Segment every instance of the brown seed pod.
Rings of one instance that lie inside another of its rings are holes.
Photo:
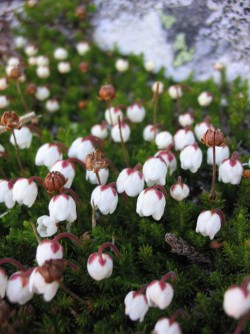
[[[79,65],[80,72],[85,73],[89,70],[89,63],[85,62],[81,62]]]
[[[22,124],[19,117],[15,112],[11,111],[5,111],[1,118],[1,125],[5,127],[7,127],[8,130],[16,129],[20,129],[22,125]]]
[[[104,153],[97,149],[93,152],[87,155],[85,162],[87,170],[96,172],[100,170],[100,169],[107,168],[108,166],[108,164],[106,160],[104,160]]]
[[[21,66],[15,66],[17,67],[13,67],[10,71],[9,75],[8,75],[10,79],[17,80],[22,76],[22,71],[20,67]]]
[[[99,97],[97,97],[101,100],[109,101],[115,98],[115,92],[116,94],[115,88],[111,85],[105,85],[101,86],[101,87],[99,91]]]
[[[86,10],[84,6],[78,6],[76,10],[75,15],[80,19],[84,19],[86,15]]]
[[[28,85],[26,89],[26,93],[30,95],[34,95],[36,92],[36,85],[32,83]]]
[[[246,169],[248,170],[244,170],[243,175],[244,178],[250,179],[250,169]]]
[[[88,101],[86,100],[81,100],[83,101],[79,101],[78,104],[78,108],[81,109],[85,109],[87,107],[88,103]]]
[[[37,269],[40,274],[44,277],[46,283],[50,283],[54,281],[59,281],[63,278],[63,274],[66,266],[65,262],[62,260],[49,260],[45,262],[45,264]]]
[[[203,136],[201,140],[201,142],[205,144],[205,145],[209,147],[218,146],[225,146],[225,141],[224,136],[221,130],[219,129],[214,130],[210,129],[209,128]]]
[[[52,193],[57,191],[61,192],[63,189],[63,188],[67,181],[63,174],[57,171],[53,171],[49,173],[48,173],[44,181],[44,186],[47,190],[48,193]]]

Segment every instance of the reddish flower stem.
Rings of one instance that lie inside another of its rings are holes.
[[[137,293],[140,294],[142,294],[146,289],[148,285],[146,284],[145,284],[142,286],[141,287]]]
[[[175,281],[177,277],[176,278],[176,274],[172,271],[170,272],[169,272],[163,276],[162,277],[160,280],[161,282],[165,282],[166,280],[171,279]]]
[[[55,142],[54,144],[57,146],[63,151],[67,154],[68,153],[68,149],[66,145],[64,143],[60,142]]]
[[[113,172],[116,170],[115,166],[114,165],[110,159],[105,157],[105,158],[102,159],[102,161],[106,161],[110,167]]]
[[[86,170],[86,164],[79,159],[77,158],[70,158],[66,160],[71,163],[77,163],[81,166]]]
[[[240,334],[244,328],[245,324],[248,319],[250,315],[250,313],[247,313],[246,315],[241,318],[235,330],[234,334]]]
[[[180,176],[178,176],[177,183],[180,184],[182,183],[182,177]]]
[[[80,200],[78,196],[72,189],[68,188],[63,188],[62,194],[63,193],[67,194],[66,193],[70,194],[77,203],[80,204]]]
[[[117,254],[115,255],[121,256],[121,254],[118,249],[115,245],[109,242],[106,242],[104,243],[99,247],[98,252],[98,254],[101,258],[103,250],[108,247],[112,249]]]
[[[167,199],[168,195],[165,189],[162,185],[156,185],[152,188],[158,190],[162,192]]]
[[[185,310],[179,309],[178,310],[174,312],[174,313],[169,320],[170,324],[173,324],[175,322],[176,318],[180,316],[185,319],[186,319],[190,316],[184,311]]]
[[[2,258],[4,259],[0,259],[0,265],[2,265],[8,263],[9,263],[17,267],[19,270],[24,271],[25,271],[25,269],[22,265],[21,263],[14,259],[10,258]]]
[[[81,241],[76,236],[72,234],[67,232],[64,232],[59,234],[52,240],[56,242],[57,242],[61,239],[64,238],[68,238],[74,241],[80,246],[81,246]]]
[[[118,118],[119,133],[120,133],[121,144],[123,155],[124,160],[127,166],[128,167],[129,167],[128,154],[125,143],[123,139],[122,132],[121,124],[120,115]]]
[[[115,188],[116,187],[116,183],[114,182],[112,182],[108,184],[107,183],[106,187],[114,187]]]
[[[23,171],[23,166],[20,158],[19,151],[16,138],[15,132],[13,128],[11,129],[14,140],[15,148],[16,155],[19,167],[21,172]]]

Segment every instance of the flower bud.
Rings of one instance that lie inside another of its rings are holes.
[[[151,88],[154,94],[155,93],[156,93],[158,87],[158,93],[161,94],[163,93],[164,89],[164,84],[162,82],[156,81],[158,82],[154,82]]]
[[[179,115],[178,120],[179,124],[183,127],[192,125],[194,121],[193,115],[189,112],[187,112],[187,113]]]
[[[201,140],[202,143],[209,147],[218,146],[223,146],[225,145],[225,141],[224,136],[221,130],[219,129],[214,130],[210,129],[209,128],[203,136]]]
[[[182,86],[177,84],[178,85],[173,85],[169,87],[168,92],[171,98],[175,100],[179,99],[183,94],[182,90]]]
[[[124,71],[128,70],[129,66],[129,62],[127,60],[123,59],[118,59],[115,64],[115,66],[118,72],[126,72]]]
[[[57,60],[61,60],[59,61],[67,59],[68,55],[68,53],[66,49],[60,47],[60,48],[55,49],[54,54],[54,58]]]
[[[71,70],[71,66],[69,62],[59,62],[57,66],[59,73],[64,74],[69,73]]]
[[[99,281],[103,279],[108,278],[112,275],[113,267],[113,261],[110,255],[108,254],[104,254],[98,255],[98,253],[94,253],[89,256],[87,263],[87,269],[90,276],[97,281]]]
[[[37,87],[36,91],[35,96],[38,100],[42,101],[48,98],[50,94],[50,93],[49,89],[45,86],[40,86],[38,87]]]
[[[154,125],[148,125],[144,128],[143,133],[143,138],[145,141],[152,142],[155,138],[155,132],[156,134],[160,131],[157,128],[155,129]]]
[[[134,123],[139,123],[143,121],[145,117],[146,113],[144,107],[141,105],[137,103],[135,103],[127,108],[127,116],[130,121]]]
[[[36,72],[38,77],[42,79],[48,78],[50,76],[50,72],[49,67],[45,66],[38,66]]]
[[[219,231],[224,223],[224,216],[221,210],[217,209],[213,209],[215,210],[202,211],[198,217],[196,229],[196,233],[200,233],[204,236],[209,236],[210,240],[212,240],[217,232]]]
[[[101,86],[100,90],[99,91],[99,98],[100,100],[109,101],[115,98],[115,93],[116,93],[115,89],[112,85],[108,84],[109,85],[105,85]]]
[[[151,60],[147,60],[149,61],[144,62],[144,68],[145,68],[147,72],[153,72],[156,66],[154,62]]]
[[[213,99],[213,95],[209,92],[203,92],[199,95],[198,100],[198,102],[200,106],[205,107],[211,104],[211,103]]]
[[[181,177],[178,178],[178,183],[175,184],[171,186],[170,191],[170,193],[171,197],[178,201],[182,201],[184,199],[188,196],[190,191],[189,187],[185,184],[181,182]]]
[[[57,100],[55,99],[49,99],[51,100],[47,100],[45,106],[47,110],[51,113],[52,113],[56,112],[59,108],[60,106]]]
[[[77,43],[76,45],[77,53],[82,56],[83,55],[89,51],[90,49],[89,43],[87,42],[82,41],[82,42]]]
[[[53,171],[48,174],[47,175],[44,181],[44,185],[47,190],[48,193],[52,193],[56,191],[62,192],[61,191],[63,190],[65,183],[66,185],[67,180],[62,173],[61,173],[57,171]]]

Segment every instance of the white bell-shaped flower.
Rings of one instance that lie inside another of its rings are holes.
[[[161,82],[158,81],[154,82],[151,88],[154,94],[155,93],[156,93],[158,87],[158,93],[161,94],[163,93],[164,89],[164,84]]]
[[[74,179],[75,175],[75,165],[68,160],[59,160],[51,167],[50,172],[57,171],[64,175],[64,176],[67,180],[67,181],[64,186],[66,188],[70,188]]]
[[[29,57],[36,56],[38,51],[37,47],[33,45],[27,45],[24,50],[26,55]]]
[[[179,99],[183,95],[182,86],[177,84],[178,85],[173,85],[169,87],[168,92],[171,98],[175,100]]]
[[[14,129],[14,131],[16,139],[17,144],[20,149],[28,149],[31,145],[33,135],[29,128],[25,126],[24,126],[19,129]],[[12,145],[16,145],[15,144],[14,138],[13,133],[10,137],[10,141]]]
[[[129,62],[125,59],[118,59],[115,64],[115,66],[118,72],[124,72],[128,70],[129,66]]]
[[[47,215],[43,215],[37,219],[37,225],[38,223],[37,230],[37,231],[42,238],[47,237],[49,237],[55,234],[57,234],[56,233],[58,229],[57,223],[48,216]]]
[[[35,268],[32,272],[30,276],[29,283],[29,291],[36,294],[43,295],[44,300],[48,302],[52,300],[55,296],[59,287],[59,282],[55,281],[48,283],[46,281],[42,274],[39,272],[39,268]]]
[[[27,60],[29,65],[32,66],[36,66],[37,64],[37,58],[39,57],[28,57],[28,59]],[[7,70],[6,72],[8,73]]]
[[[38,87],[37,87],[36,91],[35,96],[38,100],[42,101],[48,98],[50,94],[50,93],[49,89],[45,86],[40,86]]]
[[[15,273],[9,278],[7,285],[6,294],[6,295],[11,303],[18,303],[19,305],[23,305],[30,300],[33,296],[33,292],[29,292],[29,275],[24,272],[20,271]]]
[[[194,120],[194,119],[193,115],[189,112],[179,115],[178,120],[179,124],[183,127],[189,126],[193,124]]]
[[[12,57],[8,59],[7,65],[11,67],[16,67],[20,65],[20,59],[16,57]]]
[[[219,181],[223,182],[224,183],[230,183],[234,185],[239,184],[241,180],[243,173],[243,169],[241,161],[240,163],[239,154],[235,151],[232,155],[231,159],[227,159],[222,162],[219,167],[219,178],[218,176]]]
[[[129,120],[133,123],[139,123],[143,121],[145,117],[146,113],[145,108],[139,103],[134,103],[134,104],[128,107],[126,113]]]
[[[208,129],[214,130],[214,128],[209,122],[209,117],[208,117],[206,118],[205,119],[205,120],[197,124],[196,125],[194,129],[195,134],[198,140],[201,141],[201,140],[206,132],[207,132]]]
[[[159,131],[157,128],[155,129],[154,125],[148,125],[144,128],[143,133],[143,138],[145,141],[152,142],[155,138],[155,137]]]
[[[166,149],[169,145],[173,144],[173,136],[167,131],[162,131],[158,133],[155,138],[155,142],[158,148],[158,149],[163,150],[161,149]]]
[[[195,138],[193,133],[187,126],[186,128],[178,130],[174,136],[174,142],[176,151],[177,150],[182,150],[185,146],[194,144],[195,142]]]
[[[38,56],[37,59],[37,66],[42,67],[48,67],[49,65],[49,58],[46,56]]]
[[[91,134],[96,137],[102,139],[106,139],[108,136],[108,132],[107,125],[105,124],[97,124],[93,126],[92,126],[91,130]]]
[[[177,322],[172,322],[171,319],[165,318],[160,318],[155,325],[154,329],[154,333],[157,334],[181,334],[182,332],[180,326]]]
[[[168,170],[171,176],[175,170],[176,172],[177,166],[177,161],[175,155],[168,149],[166,150],[158,151],[155,155],[155,157],[160,156],[165,162]]]
[[[105,185],[107,182],[109,175],[109,169],[107,168],[103,168],[98,171],[99,176],[101,185]],[[86,170],[86,180],[88,181],[92,184],[99,184],[99,182],[96,173],[93,171]]]
[[[4,269],[0,267],[0,298],[3,299],[5,297],[7,285],[8,279],[6,273]]]
[[[185,184],[181,182],[181,178],[179,175],[178,180],[178,182],[176,184],[172,185],[170,189],[170,193],[171,197],[178,201],[182,201],[183,200],[188,196],[190,191],[189,187]]]
[[[15,202],[13,199],[13,183],[12,181],[2,180],[4,179],[0,180],[0,203],[4,203],[8,209],[14,208]]]
[[[73,198],[70,196],[66,194],[59,194],[61,195],[57,195],[52,198],[49,204],[49,214],[52,220],[57,221],[62,221],[66,220],[70,223],[74,222],[77,218],[76,208],[76,204]]]
[[[36,70],[36,73],[39,78],[44,79],[49,77],[50,75],[50,70],[48,66],[38,66]]]
[[[134,168],[127,168],[122,170],[117,179],[116,184],[118,193],[122,193],[124,192],[130,197],[134,197],[139,195],[140,193],[144,188],[144,178],[142,173],[138,170],[137,171],[137,166]]]
[[[129,126],[125,123],[124,122],[120,122],[122,138],[124,142],[127,142],[130,136],[131,131]],[[113,125],[113,126],[111,130],[111,136],[114,142],[120,142],[122,141],[121,138],[119,126],[118,122],[117,124]]]
[[[213,95],[209,92],[202,92],[198,97],[198,102],[200,106],[205,107],[209,105],[210,105],[213,100]]]
[[[5,108],[9,106],[9,101],[7,97],[8,96],[2,95],[0,97],[0,107],[1,109]]]
[[[57,68],[59,72],[59,73],[64,74],[69,73],[71,70],[71,66],[69,62],[59,62],[57,66]]]
[[[157,157],[152,157],[146,160],[146,162],[144,163],[142,171],[146,182],[149,187],[150,187],[156,184],[163,185],[165,185],[166,182],[167,168],[165,161],[159,156],[155,156]]]
[[[216,234],[221,228],[224,223],[224,216],[221,210],[217,209],[213,209],[215,210],[209,210],[201,212],[197,219],[196,232],[200,233],[204,236],[209,236],[210,240],[212,240]]]
[[[238,320],[239,319],[243,316],[250,311],[250,294],[248,290],[244,287],[236,286],[232,286],[224,293],[223,307],[226,314],[231,317]]]
[[[118,107],[111,107],[108,109],[106,109],[105,114],[105,119],[109,125],[113,125],[117,123],[118,123],[119,116],[121,121],[123,120],[123,114],[122,110]]]
[[[166,204],[166,200],[164,195],[161,191],[157,189],[160,186],[156,186],[157,188],[148,188],[142,191],[139,195],[137,200],[136,211],[139,216],[144,217],[148,217],[152,215],[153,218],[157,221],[161,219],[164,213],[165,206]]]
[[[77,42],[76,47],[78,55],[82,55],[81,56],[86,54],[90,49],[90,46],[88,42],[83,41],[78,43]]]
[[[53,113],[57,111],[58,109],[59,111],[60,106],[57,100],[55,99],[49,99],[51,100],[47,100],[45,106],[47,110],[51,113]]]
[[[100,211],[103,215],[111,214],[114,212],[117,206],[118,202],[118,197],[116,189],[113,186],[113,184],[109,184],[107,185],[101,185],[96,187],[93,191],[91,195],[91,205],[95,205]]]
[[[0,80],[0,91],[7,89],[8,85],[8,81],[6,77],[1,77]]]
[[[17,203],[21,205],[23,205],[21,204],[31,207],[34,203],[37,197],[38,193],[38,187],[37,185],[32,179],[20,178],[15,183],[13,187],[13,201],[19,202]]]
[[[145,316],[149,308],[148,302],[147,301],[146,296],[139,292],[134,291],[130,291],[126,296],[124,301],[125,305],[125,314],[129,316],[129,318],[133,321],[135,321],[140,320],[138,321],[143,322]]]
[[[215,162],[218,167],[224,160],[229,158],[230,154],[230,152],[229,147],[225,145],[226,146],[215,146]],[[207,151],[207,164],[212,165],[213,165],[213,148],[211,147],[209,147]]]
[[[36,251],[36,260],[39,266],[44,266],[45,262],[51,260],[62,259],[63,257],[64,250],[62,245],[57,241],[52,240],[48,239],[43,239],[39,244]]]
[[[47,144],[43,144],[38,150],[35,158],[35,162],[36,166],[45,166],[49,168],[50,170],[57,160],[62,160],[63,157],[62,152],[58,145],[57,144],[49,143],[45,143]]]
[[[54,54],[54,58],[57,60],[63,60],[67,59],[68,55],[68,53],[66,49],[60,47],[56,49],[55,48]]]
[[[144,67],[147,72],[153,72],[156,67],[156,64],[151,60],[146,61],[144,63]]]
[[[181,168],[185,170],[189,170],[193,173],[196,173],[199,168],[200,168],[202,161],[202,152],[201,150],[196,143],[195,144],[186,146],[187,147],[183,148],[180,154]]]
[[[27,39],[25,37],[21,36],[17,36],[16,38],[15,36],[14,43],[16,48],[19,49],[23,48],[25,47],[27,43]]]
[[[71,158],[76,158],[82,161],[84,163],[88,154],[94,152],[95,148],[95,141],[94,136],[92,139],[91,136],[88,136],[84,138],[82,137],[75,139],[69,148],[68,152],[68,156]]]

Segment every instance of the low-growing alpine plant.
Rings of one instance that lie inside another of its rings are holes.
[[[128,55],[124,58],[117,50],[110,52],[100,50],[90,39],[90,20],[94,7],[91,1],[67,0],[28,0],[21,6],[23,10],[14,12],[19,25],[10,37],[11,50],[3,58],[0,69],[0,105],[1,111],[0,138],[0,226],[1,232],[0,255],[0,333],[118,333],[190,334],[237,333],[250,333],[250,226],[249,215],[250,189],[249,154],[250,150],[248,85],[238,78],[232,83],[225,82],[226,70],[220,66],[222,82],[217,85],[211,80],[199,83],[189,79],[182,83],[175,83],[164,75],[164,68],[157,71],[153,62],[140,56]]]

